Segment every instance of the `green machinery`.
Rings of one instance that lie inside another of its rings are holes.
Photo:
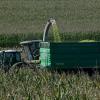
[[[6,71],[10,69],[11,67],[15,68],[16,67],[23,67],[27,66],[33,68],[34,68],[38,65],[39,65],[41,61],[40,61],[39,57],[40,59],[40,42],[42,42],[42,40],[33,40],[29,41],[24,41],[19,44],[22,46],[22,51],[12,50],[6,50],[0,51],[0,67]],[[46,41],[48,34],[49,29],[51,25],[55,24],[55,20],[53,19],[49,19],[51,20],[48,20],[44,30],[43,39],[43,41]]]
[[[40,40],[33,40],[29,41],[24,41],[19,44],[22,46],[22,51],[12,50],[6,50],[0,51],[0,67],[6,71],[7,71],[12,67],[23,67],[27,66],[33,68],[35,68],[40,62],[40,58],[39,60],[40,54],[40,42],[43,42]],[[49,20],[48,21],[45,27],[44,32],[43,39],[46,39],[46,36],[48,32],[50,25],[51,27],[51,23],[52,23],[56,20],[51,19]]]

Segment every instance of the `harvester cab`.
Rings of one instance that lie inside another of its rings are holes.
[[[34,40],[30,41],[24,41],[19,44],[22,45],[23,51],[24,54],[23,54],[25,62],[30,63],[39,63],[39,59],[40,53],[39,54],[40,44],[41,40]]]

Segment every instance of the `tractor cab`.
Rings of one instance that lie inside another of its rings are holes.
[[[19,44],[21,44],[23,48],[24,54],[25,57],[23,57],[27,59],[25,59],[26,61],[27,62],[31,63],[38,62],[39,62],[39,58],[40,54],[39,50],[40,48],[40,44],[41,40],[32,40],[30,41],[24,41]]]
[[[0,51],[0,67],[9,67],[9,68],[16,63],[21,62],[21,55],[20,51],[14,50],[2,50],[4,51]]]

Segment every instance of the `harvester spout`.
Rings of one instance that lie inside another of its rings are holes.
[[[45,26],[43,36],[43,42],[46,41],[49,29],[51,25],[51,24],[50,20],[48,20]]]
[[[52,18],[48,20],[45,26],[44,31],[43,38],[43,42],[47,41],[48,36],[48,32],[50,28],[51,25],[53,29],[53,33],[55,36],[55,31],[58,35],[58,30],[57,25],[55,19],[52,19]],[[60,40],[59,38],[58,42]]]

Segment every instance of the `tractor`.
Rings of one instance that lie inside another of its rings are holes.
[[[43,40],[43,42],[47,41],[48,33],[50,26],[54,26],[52,25],[55,23],[57,22],[55,20],[51,18],[51,19],[48,20],[46,25],[45,26],[44,30],[43,39],[41,40],[33,40],[20,42],[21,47],[22,45],[22,50],[4,50],[0,51],[0,65],[1,69],[5,69],[3,70],[7,72],[8,71],[10,70],[8,69],[14,68],[23,67],[27,66],[31,68],[37,68],[35,67],[39,66],[40,62],[41,62],[39,58],[40,54],[40,44]]]

